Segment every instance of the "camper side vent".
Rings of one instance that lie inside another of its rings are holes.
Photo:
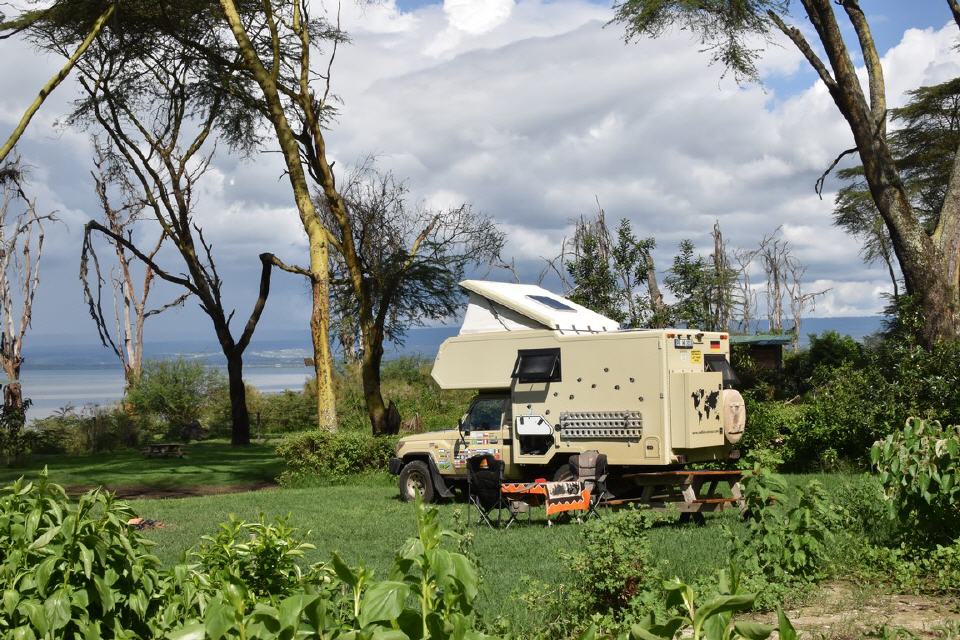
[[[596,412],[564,412],[560,414],[560,432],[561,438],[572,439],[618,438],[639,439],[642,435],[642,414],[638,411],[598,411]]]

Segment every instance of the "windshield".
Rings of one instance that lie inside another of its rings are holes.
[[[480,430],[499,429],[501,425],[502,415],[505,410],[507,398],[502,396],[491,396],[489,397],[481,397],[476,400],[472,406],[463,425],[466,430]]]

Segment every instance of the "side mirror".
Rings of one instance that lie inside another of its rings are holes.
[[[466,435],[470,435],[470,430],[469,426],[465,424],[463,418],[458,419],[458,429],[462,434]]]

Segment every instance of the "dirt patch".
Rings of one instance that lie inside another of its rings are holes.
[[[952,639],[960,637],[960,602],[937,597],[881,593],[846,582],[826,583],[804,606],[784,611],[794,626],[806,637],[838,640],[859,639],[870,633],[876,634],[885,626],[888,630],[903,629],[920,638],[937,638]],[[775,613],[759,617],[763,622],[775,624]]]
[[[116,494],[117,497],[127,499],[160,499],[193,497],[248,492],[276,488],[276,483],[265,481],[258,482],[219,486],[198,485],[168,488],[163,488],[144,486],[102,487]],[[66,487],[67,493],[72,496],[78,496],[96,486],[73,485]]]

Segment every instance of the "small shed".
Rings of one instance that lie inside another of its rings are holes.
[[[784,346],[792,343],[792,335],[760,334],[758,335],[730,335],[731,346],[746,350],[746,352],[757,367],[765,369],[782,369]]]

